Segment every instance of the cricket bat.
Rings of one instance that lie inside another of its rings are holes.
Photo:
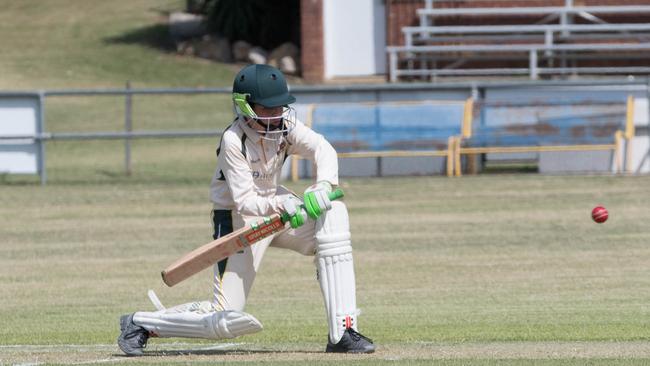
[[[288,214],[282,213],[269,216],[248,224],[241,228],[229,234],[203,245],[179,258],[164,269],[161,273],[163,282],[170,287],[175,285],[237,252],[267,237],[285,229],[286,224],[290,218]],[[342,189],[337,189],[329,194],[330,200],[340,199],[344,195]],[[300,208],[304,209],[303,204]]]

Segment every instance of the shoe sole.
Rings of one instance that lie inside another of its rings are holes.
[[[346,353],[363,354],[367,354],[374,353],[376,349],[374,348],[370,349],[364,350],[349,350],[345,351],[343,350],[338,350],[326,349],[325,353]]]

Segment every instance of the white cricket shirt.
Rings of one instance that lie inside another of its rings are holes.
[[[239,117],[222,135],[218,155],[216,170],[211,182],[210,190],[211,200],[214,204],[214,209],[234,210],[241,215],[252,216],[265,216],[281,211],[280,198],[275,195],[280,182],[282,166],[287,156],[295,154],[312,161],[315,165],[316,181],[327,181],[333,185],[338,185],[338,168],[337,153],[325,138],[297,120],[293,129],[280,142],[263,139],[258,132],[248,126],[243,117]]]

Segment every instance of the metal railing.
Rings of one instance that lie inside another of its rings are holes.
[[[617,61],[622,55],[604,52],[608,50],[626,51],[630,59],[641,60],[647,59],[645,52],[650,44],[650,24],[636,23],[610,24],[594,14],[619,15],[629,15],[650,14],[650,5],[588,6],[575,6],[573,0],[565,0],[565,6],[529,7],[525,6],[483,7],[436,8],[435,4],[443,1],[425,0],[425,8],[416,11],[421,23],[419,27],[404,27],[405,46],[388,46],[386,50],[389,56],[389,78],[393,83],[401,76],[435,78],[439,76],[466,76],[529,75],[534,81],[541,74],[557,75],[578,74],[641,74],[650,72],[650,66],[638,63],[620,67],[575,64],[580,60],[595,60],[595,56],[584,53],[602,52],[598,57]],[[435,18],[450,17],[498,17],[494,19],[521,17],[530,21],[530,16],[545,16],[536,24],[507,25],[484,25],[432,26]],[[508,66],[483,68],[465,68],[459,67],[469,62],[506,60],[517,61],[528,59],[528,68]],[[432,42],[467,43],[459,45],[421,45]],[[574,24],[574,17],[581,17],[592,24]],[[537,67],[541,61],[547,61],[548,67]],[[512,41],[516,43],[527,42],[527,44],[503,44]],[[606,44],[601,42],[608,39],[613,41]],[[563,44],[557,44],[560,36]]]
[[[617,24],[555,24],[505,25],[455,26],[424,26],[402,27],[405,38],[405,47],[413,46],[416,40],[420,43],[430,41],[443,42],[463,40],[491,40],[496,38],[501,39],[507,35],[520,40],[536,40],[541,39],[545,45],[550,46],[556,42],[555,37],[560,34],[565,41],[572,34],[596,33],[600,40],[607,33],[609,38],[622,36],[646,39],[650,36],[650,33],[628,33],[632,32],[650,32],[650,24],[642,23],[621,23]],[[448,37],[441,37],[441,35],[448,35]]]
[[[129,160],[128,145],[133,139],[166,138],[210,137],[220,135],[222,130],[174,130],[152,131],[132,131],[130,125],[132,109],[128,105],[132,102],[128,99],[134,95],[231,94],[230,88],[209,88],[195,89],[191,88],[137,89],[114,89],[56,90],[29,92],[0,92],[0,97],[29,97],[38,100],[40,110],[36,113],[40,124],[34,134],[4,136],[0,134],[0,142],[29,140],[38,142],[40,152],[39,173],[43,185],[47,180],[45,142],[61,140],[125,140],[125,170],[129,169]],[[435,98],[446,100],[472,97],[478,102],[487,91],[512,90],[547,90],[551,89],[568,90],[631,92],[641,93],[650,97],[650,80],[603,79],[599,80],[565,81],[476,82],[464,82],[432,84],[428,83],[338,85],[298,86],[290,89],[302,104],[338,102],[347,102],[353,100],[376,101],[403,101],[408,94],[408,100],[429,100]],[[88,132],[49,132],[42,129],[46,114],[43,101],[47,97],[67,97],[72,96],[83,97],[108,95],[125,97],[124,131]],[[451,151],[435,153],[450,157]]]
[[[435,9],[431,8],[417,9],[417,15],[421,17],[465,16],[508,15],[519,15],[523,16],[532,15],[551,15],[556,18],[563,19],[572,15],[576,15],[593,19],[592,14],[629,14],[650,13],[650,6],[646,5],[641,5],[599,6],[580,6],[566,5],[561,7],[555,7],[551,6],[545,7],[502,7],[480,8],[473,7],[444,9],[438,8]]]
[[[6,92],[0,93],[0,97],[4,96],[15,97],[38,97],[40,114],[37,119],[37,133],[28,135],[15,135],[0,136],[0,141],[21,143],[27,141],[34,141],[38,148],[38,170],[42,186],[47,180],[45,141],[94,140],[124,140],[124,169],[126,174],[130,175],[132,171],[131,141],[139,139],[168,138],[195,138],[220,136],[223,130],[176,130],[154,131],[133,131],[132,116],[133,112],[132,105],[132,96],[137,95],[186,95],[209,94],[231,94],[231,88],[159,88],[132,89],[129,82],[124,89],[94,89],[72,90],[56,90],[32,92]],[[123,131],[81,132],[48,132],[44,130],[46,114],[44,100],[51,97],[88,97],[91,96],[124,96],[125,110]]]
[[[540,44],[480,45],[453,45],[431,46],[392,46],[386,48],[389,55],[389,70],[391,82],[396,82],[400,76],[436,76],[448,74],[463,74],[472,75],[472,72],[489,75],[498,73],[505,74],[511,73],[516,74],[527,73],[532,80],[536,80],[540,74],[563,74],[579,72],[606,74],[650,73],[650,66],[646,67],[591,67],[587,68],[575,67],[539,67],[540,58],[550,59],[558,52],[572,52],[573,56],[564,54],[563,57],[572,57],[576,60],[580,58],[579,52],[586,52],[599,51],[603,52],[638,51],[650,51],[650,42],[645,43],[590,44],[554,44],[549,46]],[[484,54],[495,54],[501,56],[505,53],[516,53],[528,55],[528,69],[512,69],[507,68],[497,69],[455,69],[443,70],[424,67],[417,69],[399,69],[399,54],[404,54],[417,60],[417,55],[422,56],[429,55],[434,58],[438,55],[442,55],[450,52]]]

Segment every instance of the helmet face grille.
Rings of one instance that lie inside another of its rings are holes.
[[[274,141],[279,141],[287,135],[295,127],[296,121],[296,111],[291,107],[285,107],[282,112],[281,115],[269,117],[255,117],[251,121],[265,128],[263,130],[258,132],[261,136],[262,139]],[[280,123],[276,122],[280,119]]]

